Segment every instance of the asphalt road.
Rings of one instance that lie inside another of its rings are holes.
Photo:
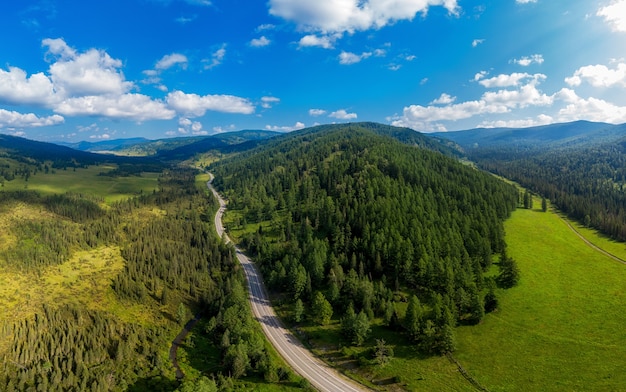
[[[296,372],[309,381],[311,385],[320,391],[337,392],[341,391],[352,392],[370,391],[371,390],[348,379],[332,368],[328,366],[308,351],[294,335],[284,327],[272,308],[260,274],[254,263],[239,249],[235,247],[237,257],[245,272],[247,278],[249,293],[249,298],[254,316],[260,323],[266,336],[283,358]],[[224,238],[227,243],[231,241],[224,233],[222,222],[222,216],[226,208],[226,204],[211,184],[213,175],[207,185],[219,201],[220,207],[214,219],[216,230],[219,236]]]

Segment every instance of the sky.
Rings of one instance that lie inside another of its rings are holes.
[[[421,132],[450,131],[480,127],[523,127],[581,120],[626,124],[626,0],[466,0],[82,0],[5,1],[0,14],[0,133],[47,141],[92,141],[136,137],[153,139],[211,134],[248,129],[262,129],[286,132],[320,124],[366,121],[409,127]]]

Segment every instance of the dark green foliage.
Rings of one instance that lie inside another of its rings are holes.
[[[507,288],[515,287],[518,283],[520,278],[520,273],[519,269],[515,260],[505,255],[504,254],[498,264],[500,272],[497,278],[497,282],[500,287]]]
[[[352,305],[350,304],[344,316],[341,320],[341,325],[342,333],[350,343],[359,346],[363,343],[371,331],[370,326],[370,322],[367,316],[363,310],[356,314]]]
[[[229,198],[229,208],[242,211],[247,222],[271,221],[272,242],[259,233],[245,237],[242,242],[257,257],[271,289],[289,292],[295,298],[311,302],[313,293],[322,293],[334,309],[342,313],[352,302],[355,313],[384,317],[387,324],[399,326],[400,321],[394,307],[393,291],[401,289],[417,295],[428,306],[437,292],[449,299],[443,306],[450,309],[452,320],[449,324],[435,325],[432,314],[427,312],[421,325],[408,334],[417,336],[432,332],[431,342],[423,345],[427,351],[440,352],[453,346],[452,339],[445,334],[453,330],[457,319],[482,317],[476,299],[482,302],[483,274],[491,264],[492,255],[504,250],[504,234],[502,222],[518,204],[517,190],[512,186],[439,153],[401,143],[387,136],[383,130],[368,124],[319,127],[276,139],[262,150],[255,150],[214,165],[215,183]],[[455,294],[460,288],[469,294],[462,314],[456,310]]]
[[[313,297],[311,305],[311,313],[313,321],[321,325],[325,325],[329,323],[331,319],[333,312],[332,305],[327,301],[325,297],[322,292],[317,291]]]
[[[102,312],[81,310],[71,307],[54,308],[46,306],[32,318],[2,325],[2,339],[10,348],[0,358],[0,390],[10,390],[12,384],[16,390],[25,390],[47,384],[46,390],[57,390],[66,391],[85,389],[81,386],[103,385],[108,391],[123,391],[138,377],[149,377],[160,371],[159,347],[167,344],[167,340],[160,330],[146,329],[138,325],[122,323],[112,315]]]

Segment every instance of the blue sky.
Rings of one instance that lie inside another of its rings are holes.
[[[323,123],[370,121],[409,127],[424,132],[500,126],[522,127],[583,119],[615,123],[626,123],[626,0],[490,0],[480,1],[446,0],[122,0],[94,1],[45,0],[5,2],[0,17],[0,132],[45,141],[99,140],[134,137],[160,138],[211,134],[244,129],[292,130]]]

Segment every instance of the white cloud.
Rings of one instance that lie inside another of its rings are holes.
[[[358,118],[356,113],[348,113],[345,109],[341,109],[330,113],[328,117],[335,118],[341,120],[350,120]]]
[[[612,123],[617,124],[626,122],[626,107],[622,106],[618,106],[604,100],[592,97],[585,99],[580,97],[571,89],[564,88],[555,94],[555,98],[561,100],[567,104],[564,108],[560,109],[558,113],[559,116],[558,121],[562,122],[578,120],[582,119],[592,121]]]
[[[55,99],[55,93],[53,83],[47,76],[42,73],[33,74],[29,78],[24,70],[14,67],[9,67],[9,72],[0,69],[0,101],[6,102],[12,104],[25,104],[44,105],[52,103]]]
[[[321,0],[313,1],[291,0],[269,0],[270,14],[296,23],[302,31],[314,31],[326,33],[364,31],[373,28],[381,28],[398,20],[412,20],[419,13],[426,14],[430,6],[442,6],[452,14],[458,14],[459,10],[456,0],[364,0],[360,1],[350,0]]]
[[[107,133],[102,133],[104,134],[96,135],[91,135],[90,138],[91,139],[107,140],[111,138],[111,135]]]
[[[513,109],[534,106],[550,106],[554,101],[554,97],[541,93],[537,88],[538,79],[531,80],[526,84],[514,90],[487,91],[483,94],[480,99],[442,106],[434,106],[431,102],[430,106],[411,105],[404,108],[402,116],[395,116],[388,119],[393,125],[409,127],[425,131],[432,131],[446,128],[436,122],[443,121],[456,121],[470,118],[479,115],[508,113]],[[443,95],[442,96],[446,101],[447,96]]]
[[[538,1],[536,0],[516,0],[516,3],[521,4],[535,3]]]
[[[340,64],[345,65],[349,65],[357,63],[363,60],[368,58],[373,54],[370,52],[365,52],[359,55],[354,53],[342,51],[339,56],[339,60]]]
[[[309,113],[310,116],[315,116],[313,117],[324,115],[326,112],[326,110],[320,109],[310,109],[308,113]]]
[[[277,27],[273,24],[263,24],[259,26],[258,26],[256,30],[258,32],[262,31],[271,30],[275,29]]]
[[[374,50],[374,56],[379,57],[385,57],[387,53],[386,50],[382,49],[378,49]]]
[[[544,60],[543,56],[540,54],[533,54],[535,55],[527,56],[523,56],[523,57],[519,59],[515,59],[511,60],[511,62],[525,67],[530,65],[534,63],[537,64],[541,64],[545,61]]]
[[[192,121],[189,119],[184,117],[180,117],[178,122],[179,124],[178,133],[181,134],[203,135],[207,135],[209,131],[203,130],[203,126],[200,122],[196,121]]]
[[[126,119],[140,122],[150,120],[166,120],[171,119],[175,116],[175,112],[167,107],[162,101],[154,100],[144,94],[128,94],[118,95],[86,96],[69,98],[56,105],[54,110],[59,113],[69,116],[98,116],[119,119]]]
[[[229,126],[225,127],[220,126],[216,126],[212,128],[214,133],[222,133],[232,131],[236,128],[234,124],[230,124]]]
[[[305,128],[305,124],[301,122],[297,122],[292,126],[280,126],[272,125],[274,126],[267,125],[266,124],[265,129],[269,131],[280,132],[289,132],[302,129]]]
[[[272,107],[272,105],[277,103],[280,102],[280,99],[276,97],[266,96],[265,96],[261,98],[262,103],[261,104],[261,105],[263,108],[268,109]]]
[[[540,74],[517,73],[507,74],[501,74],[495,77],[487,79],[484,79],[487,73],[484,71],[476,74],[474,80],[480,82],[478,83],[487,88],[502,87],[507,87],[518,86],[524,81],[531,79],[530,83],[534,83],[535,84],[541,80],[546,79],[546,75]]]
[[[0,109],[0,128],[10,128],[8,129],[38,127],[56,125],[60,124],[64,122],[64,118],[59,115],[54,115],[46,117],[40,117],[32,113],[25,114],[14,111],[9,111],[4,109]]]
[[[134,87],[134,83],[126,81],[123,73],[118,69],[122,67],[122,62],[109,56],[106,52],[94,49],[79,54],[68,46],[62,39],[45,39],[42,44],[48,47],[48,53],[56,57],[49,69],[50,78],[54,84],[56,92],[64,97],[107,94],[124,94]]]
[[[472,42],[472,47],[476,47],[481,44],[485,42],[485,39],[474,39]]]
[[[176,22],[184,25],[195,20],[197,17],[198,16],[194,15],[190,17],[186,17],[182,16],[175,19]]]
[[[590,65],[579,68],[572,76],[565,79],[566,83],[571,86],[579,86],[585,81],[595,87],[606,87],[617,86],[626,87],[626,63],[619,63],[615,69],[610,69],[604,65]]]
[[[311,34],[312,35],[306,35],[300,39],[299,43],[299,47],[320,47],[326,49],[330,49],[334,48],[334,43],[338,36],[319,36]]]
[[[456,99],[456,97],[453,97],[446,93],[442,93],[440,97],[432,101],[430,104],[440,104],[445,105],[453,103]]]
[[[204,59],[203,61],[205,64],[205,69],[211,69],[222,64],[224,58],[226,54],[226,44],[223,44],[221,47],[212,54],[211,59]]]
[[[181,91],[175,91],[168,94],[166,98],[168,105],[179,113],[189,117],[199,117],[204,115],[208,111],[214,111],[228,113],[250,114],[254,112],[254,107],[248,99],[230,95],[208,95],[202,96],[195,94],[187,94]]]
[[[176,65],[180,65],[184,69],[186,68],[188,61],[187,56],[177,53],[173,53],[169,55],[166,55],[157,62],[155,66],[155,70],[165,70],[170,68]]]
[[[612,30],[618,32],[626,32],[626,0],[618,0],[607,6],[600,8],[597,12],[597,16],[603,17],[607,23],[611,26]]]
[[[265,36],[261,36],[261,37],[256,39],[252,39],[250,42],[250,46],[255,47],[264,47],[270,45],[271,41],[267,38]]]

